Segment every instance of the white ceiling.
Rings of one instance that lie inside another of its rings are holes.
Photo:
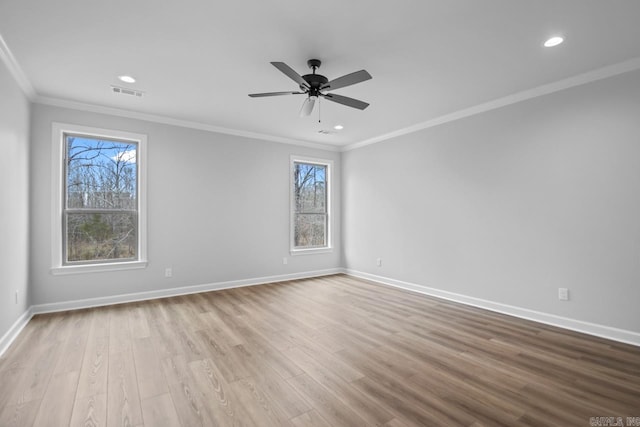
[[[490,101],[624,61],[640,58],[640,1],[624,0],[347,0],[247,0],[227,1],[195,0],[170,1],[146,0],[1,0],[0,5],[0,34],[36,93],[36,101],[66,100],[164,117],[278,139],[343,146],[366,141]],[[326,101],[321,104],[322,123],[318,123],[317,108],[310,118],[298,118],[303,96],[248,98],[247,93],[297,90],[296,84],[268,63],[282,60],[301,74],[309,72],[305,62],[312,57],[324,61],[319,72],[331,79],[365,68],[374,79],[334,92],[371,103],[364,112]],[[129,87],[146,92],[142,99],[112,94],[109,85],[128,86],[115,78],[123,73],[137,77],[137,82]],[[558,33],[565,36],[565,43],[553,49],[541,47],[546,38]],[[333,131],[334,124],[344,124],[345,130]],[[317,132],[324,129],[334,132],[326,136]]]

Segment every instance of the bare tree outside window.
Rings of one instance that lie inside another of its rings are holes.
[[[65,243],[64,247],[66,263],[93,262],[136,259],[138,248],[138,194],[137,144],[133,142],[98,139],[80,135],[65,135],[66,160],[65,178],[66,182],[63,218]]]
[[[327,165],[298,162],[294,162],[294,213],[293,217],[294,223],[294,248],[318,248],[327,246],[328,213],[327,208]]]

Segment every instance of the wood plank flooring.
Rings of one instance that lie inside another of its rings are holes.
[[[594,417],[640,417],[640,348],[613,342],[339,275],[90,309],[35,316],[0,360],[0,426],[299,426],[495,426],[543,425],[588,426]]]

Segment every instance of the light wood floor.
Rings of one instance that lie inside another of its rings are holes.
[[[589,426],[591,416],[640,417],[640,348],[591,337],[338,275],[70,312],[35,316],[0,361],[0,426],[130,425],[135,426],[212,426],[217,425],[334,426],[383,425],[387,426],[526,425]]]

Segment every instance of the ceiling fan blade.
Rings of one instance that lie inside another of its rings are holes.
[[[335,94],[321,94],[325,99],[344,105],[362,110],[363,110],[369,106],[369,104],[365,102],[356,99],[343,96]]]
[[[343,76],[335,79],[327,83],[320,89],[330,91],[362,82],[370,79],[373,77],[365,70],[361,70]]]
[[[300,94],[304,94],[304,92],[294,92],[288,91],[290,92],[278,92],[260,93],[250,94],[247,96],[254,97],[265,97],[274,96],[287,95]]]
[[[272,62],[270,63],[283,73],[300,85],[309,88],[309,84],[294,70],[286,64],[282,62]]]
[[[310,115],[313,109],[317,97],[313,96],[309,96],[311,97],[306,98],[304,102],[300,111],[300,117],[306,117]]]

